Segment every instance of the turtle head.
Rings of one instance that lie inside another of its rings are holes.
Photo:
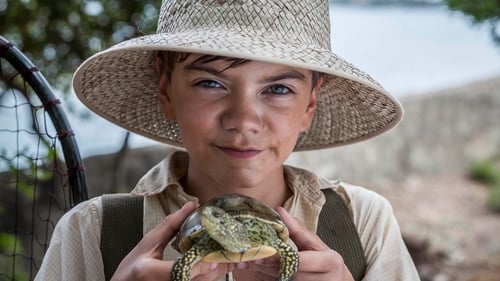
[[[222,209],[215,206],[204,206],[201,211],[201,222],[204,227],[211,238],[215,240],[226,250],[232,252],[243,252],[252,247],[248,237],[248,231],[244,225]]]

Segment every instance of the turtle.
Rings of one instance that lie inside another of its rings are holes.
[[[287,243],[289,232],[277,212],[264,203],[251,197],[234,193],[215,197],[199,207],[185,219],[172,245],[182,256],[175,261],[171,274],[171,281],[190,281],[191,268],[199,261],[222,263],[232,263],[245,262],[268,257],[278,253],[280,257],[279,281],[289,281],[298,268],[299,260],[297,251]]]

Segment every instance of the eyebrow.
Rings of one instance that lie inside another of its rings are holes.
[[[291,71],[279,74],[278,75],[269,77],[260,82],[265,83],[270,83],[282,80],[289,79],[293,79],[305,81],[306,79],[305,75],[297,71],[293,70]]]
[[[291,79],[300,80],[305,81],[306,79],[305,75],[295,70],[292,70],[287,72],[281,73],[277,75],[269,77],[258,82],[263,83],[270,83],[282,80]],[[184,69],[188,71],[203,71],[224,78],[228,77],[223,73],[222,73],[225,69],[222,71],[217,70],[213,68],[202,64],[193,63],[185,66],[184,65]]]
[[[189,64],[185,66],[184,65],[184,70],[191,71],[202,71],[207,72],[214,75],[225,78],[227,76],[220,71],[219,71],[211,67],[205,65],[199,64],[193,63],[195,64]]]

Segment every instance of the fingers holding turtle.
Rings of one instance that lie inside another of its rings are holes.
[[[291,246],[286,243],[289,235],[288,230],[281,220],[278,214],[271,208],[258,200],[238,194],[227,194],[208,201],[193,212],[184,222],[173,245],[183,256],[176,261],[172,269],[171,280],[176,281],[185,281],[190,280],[191,268],[199,261],[218,263],[235,263],[244,262],[266,258],[278,253],[281,257],[280,264],[279,280],[283,281],[290,280],[292,276],[297,270],[299,263],[298,254]]]

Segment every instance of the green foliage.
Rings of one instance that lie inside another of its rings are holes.
[[[500,17],[500,0],[447,0],[448,7],[453,10],[460,11],[472,17],[474,21],[478,23],[491,20],[498,21]]]
[[[17,192],[17,196],[15,204],[16,208],[15,212],[19,212],[16,206],[23,206],[23,202],[32,202],[37,195],[35,186],[40,185],[44,182],[52,182],[54,175],[53,164],[56,160],[57,155],[54,148],[50,146],[50,142],[43,140],[39,143],[47,150],[45,155],[39,159],[33,158],[29,148],[20,149],[16,155],[9,155],[8,151],[4,148],[0,149],[0,160],[8,169],[8,171],[2,171],[2,188],[6,189],[10,188]],[[30,247],[25,247],[21,238],[29,233],[23,233],[17,225],[8,225],[8,231],[0,228],[0,275],[9,279],[7,280],[24,281],[30,280],[29,275],[29,268],[31,264],[26,262],[26,257],[30,257],[32,253]],[[7,214],[6,209],[2,204],[6,202],[0,202],[0,216],[13,216],[13,214]],[[17,215],[23,215],[22,211]]]
[[[469,174],[471,178],[482,183],[489,185],[496,185],[500,184],[500,173],[499,169],[495,166],[494,162],[490,160],[486,160],[475,163],[471,166]]]
[[[5,253],[14,253],[15,250],[20,252],[23,249],[19,249],[20,246],[16,240],[16,238],[14,235],[5,233],[0,233],[0,252]]]
[[[487,202],[489,208],[494,211],[500,213],[500,185],[495,185],[494,187],[493,185],[489,191]]]
[[[2,164],[7,166],[10,173],[14,178],[5,186],[14,189],[25,197],[31,200],[34,198],[34,184],[37,182],[48,182],[52,180],[54,175],[54,171],[52,165],[56,160],[57,156],[55,149],[51,147],[49,142],[41,137],[41,145],[43,146],[42,150],[46,150],[46,155],[35,161],[27,147],[20,149],[15,157],[9,156],[7,149],[0,149],[0,160]],[[0,212],[2,207],[0,204]]]
[[[149,33],[154,33],[160,1],[146,0],[70,0],[56,3],[52,0],[0,0],[0,34],[15,44],[32,59],[39,69],[43,69],[44,74],[51,85],[55,85],[61,89],[67,89],[70,81],[69,77],[83,60],[93,54],[114,44],[130,38]]]
[[[0,273],[5,274],[12,271],[12,263],[14,258],[17,258],[11,254],[15,253],[19,253],[23,251],[22,246],[20,241],[16,239],[16,238],[13,234],[0,233],[0,252],[5,254],[0,261]],[[27,273],[25,273],[22,267],[17,267],[16,269],[12,280],[19,281],[25,281],[29,280]]]
[[[471,17],[473,22],[477,24],[484,23],[490,24],[491,36],[497,46],[500,46],[500,30],[497,30],[497,26],[499,25],[500,21],[500,0],[444,0],[450,9],[455,11],[459,11]]]
[[[469,172],[471,178],[485,184],[489,186],[489,190],[487,200],[487,204],[490,209],[496,212],[500,212],[500,169],[497,158],[493,158],[473,164],[470,169],[470,174]]]

